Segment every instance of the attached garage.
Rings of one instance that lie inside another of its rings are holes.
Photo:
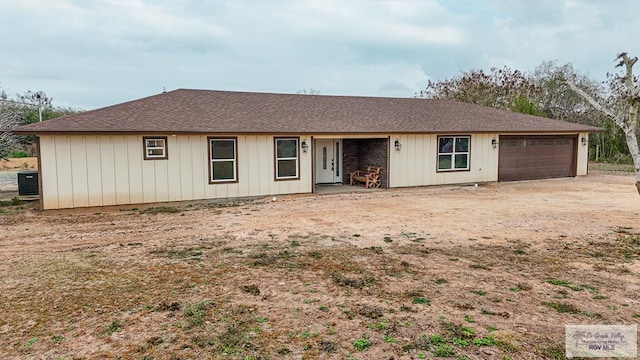
[[[576,177],[577,151],[577,136],[554,136],[540,135],[538,136],[500,136],[499,164],[498,175],[499,181],[508,181],[566,177]]]

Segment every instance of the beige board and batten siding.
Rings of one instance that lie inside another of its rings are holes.
[[[578,145],[577,144],[576,175],[580,176],[581,175],[587,175],[588,171],[589,150],[588,141],[589,137],[589,133],[579,133],[577,141]],[[583,144],[581,140],[584,138],[586,142]]]
[[[54,209],[211,199],[311,192],[311,157],[309,153],[299,152],[299,179],[274,181],[274,136],[237,136],[237,147],[238,183],[209,184],[209,164],[207,135],[187,135],[167,136],[167,146],[168,160],[144,160],[142,136],[128,135],[41,135],[40,140],[42,195],[43,209]]]
[[[399,135],[391,135],[389,182],[390,187],[400,187],[434,185],[467,183],[490,182],[498,181],[498,148],[493,148],[492,139],[498,139],[498,134],[471,134],[470,147],[470,169],[466,171],[437,171],[438,145],[438,134],[401,134]],[[394,140],[399,140],[402,145],[399,151],[393,148]],[[446,137],[449,134],[441,134]]]

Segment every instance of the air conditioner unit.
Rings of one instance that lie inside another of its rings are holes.
[[[23,172],[18,172],[18,192],[20,196],[39,195],[38,176],[38,171],[25,171]]]

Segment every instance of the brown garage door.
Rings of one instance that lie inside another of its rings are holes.
[[[507,181],[537,179],[576,176],[576,152],[577,136],[500,136],[499,168],[498,181]]]

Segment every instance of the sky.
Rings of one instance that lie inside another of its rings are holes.
[[[436,81],[457,76],[463,71],[505,66],[531,72],[544,61],[554,60],[561,64],[572,63],[577,70],[599,80],[615,70],[615,56],[623,51],[640,56],[639,0],[104,0],[0,0],[0,88],[12,95],[29,91],[44,91],[56,106],[88,110],[136,99],[180,88],[285,93],[314,89],[325,95],[411,97],[426,86],[428,79]]]

